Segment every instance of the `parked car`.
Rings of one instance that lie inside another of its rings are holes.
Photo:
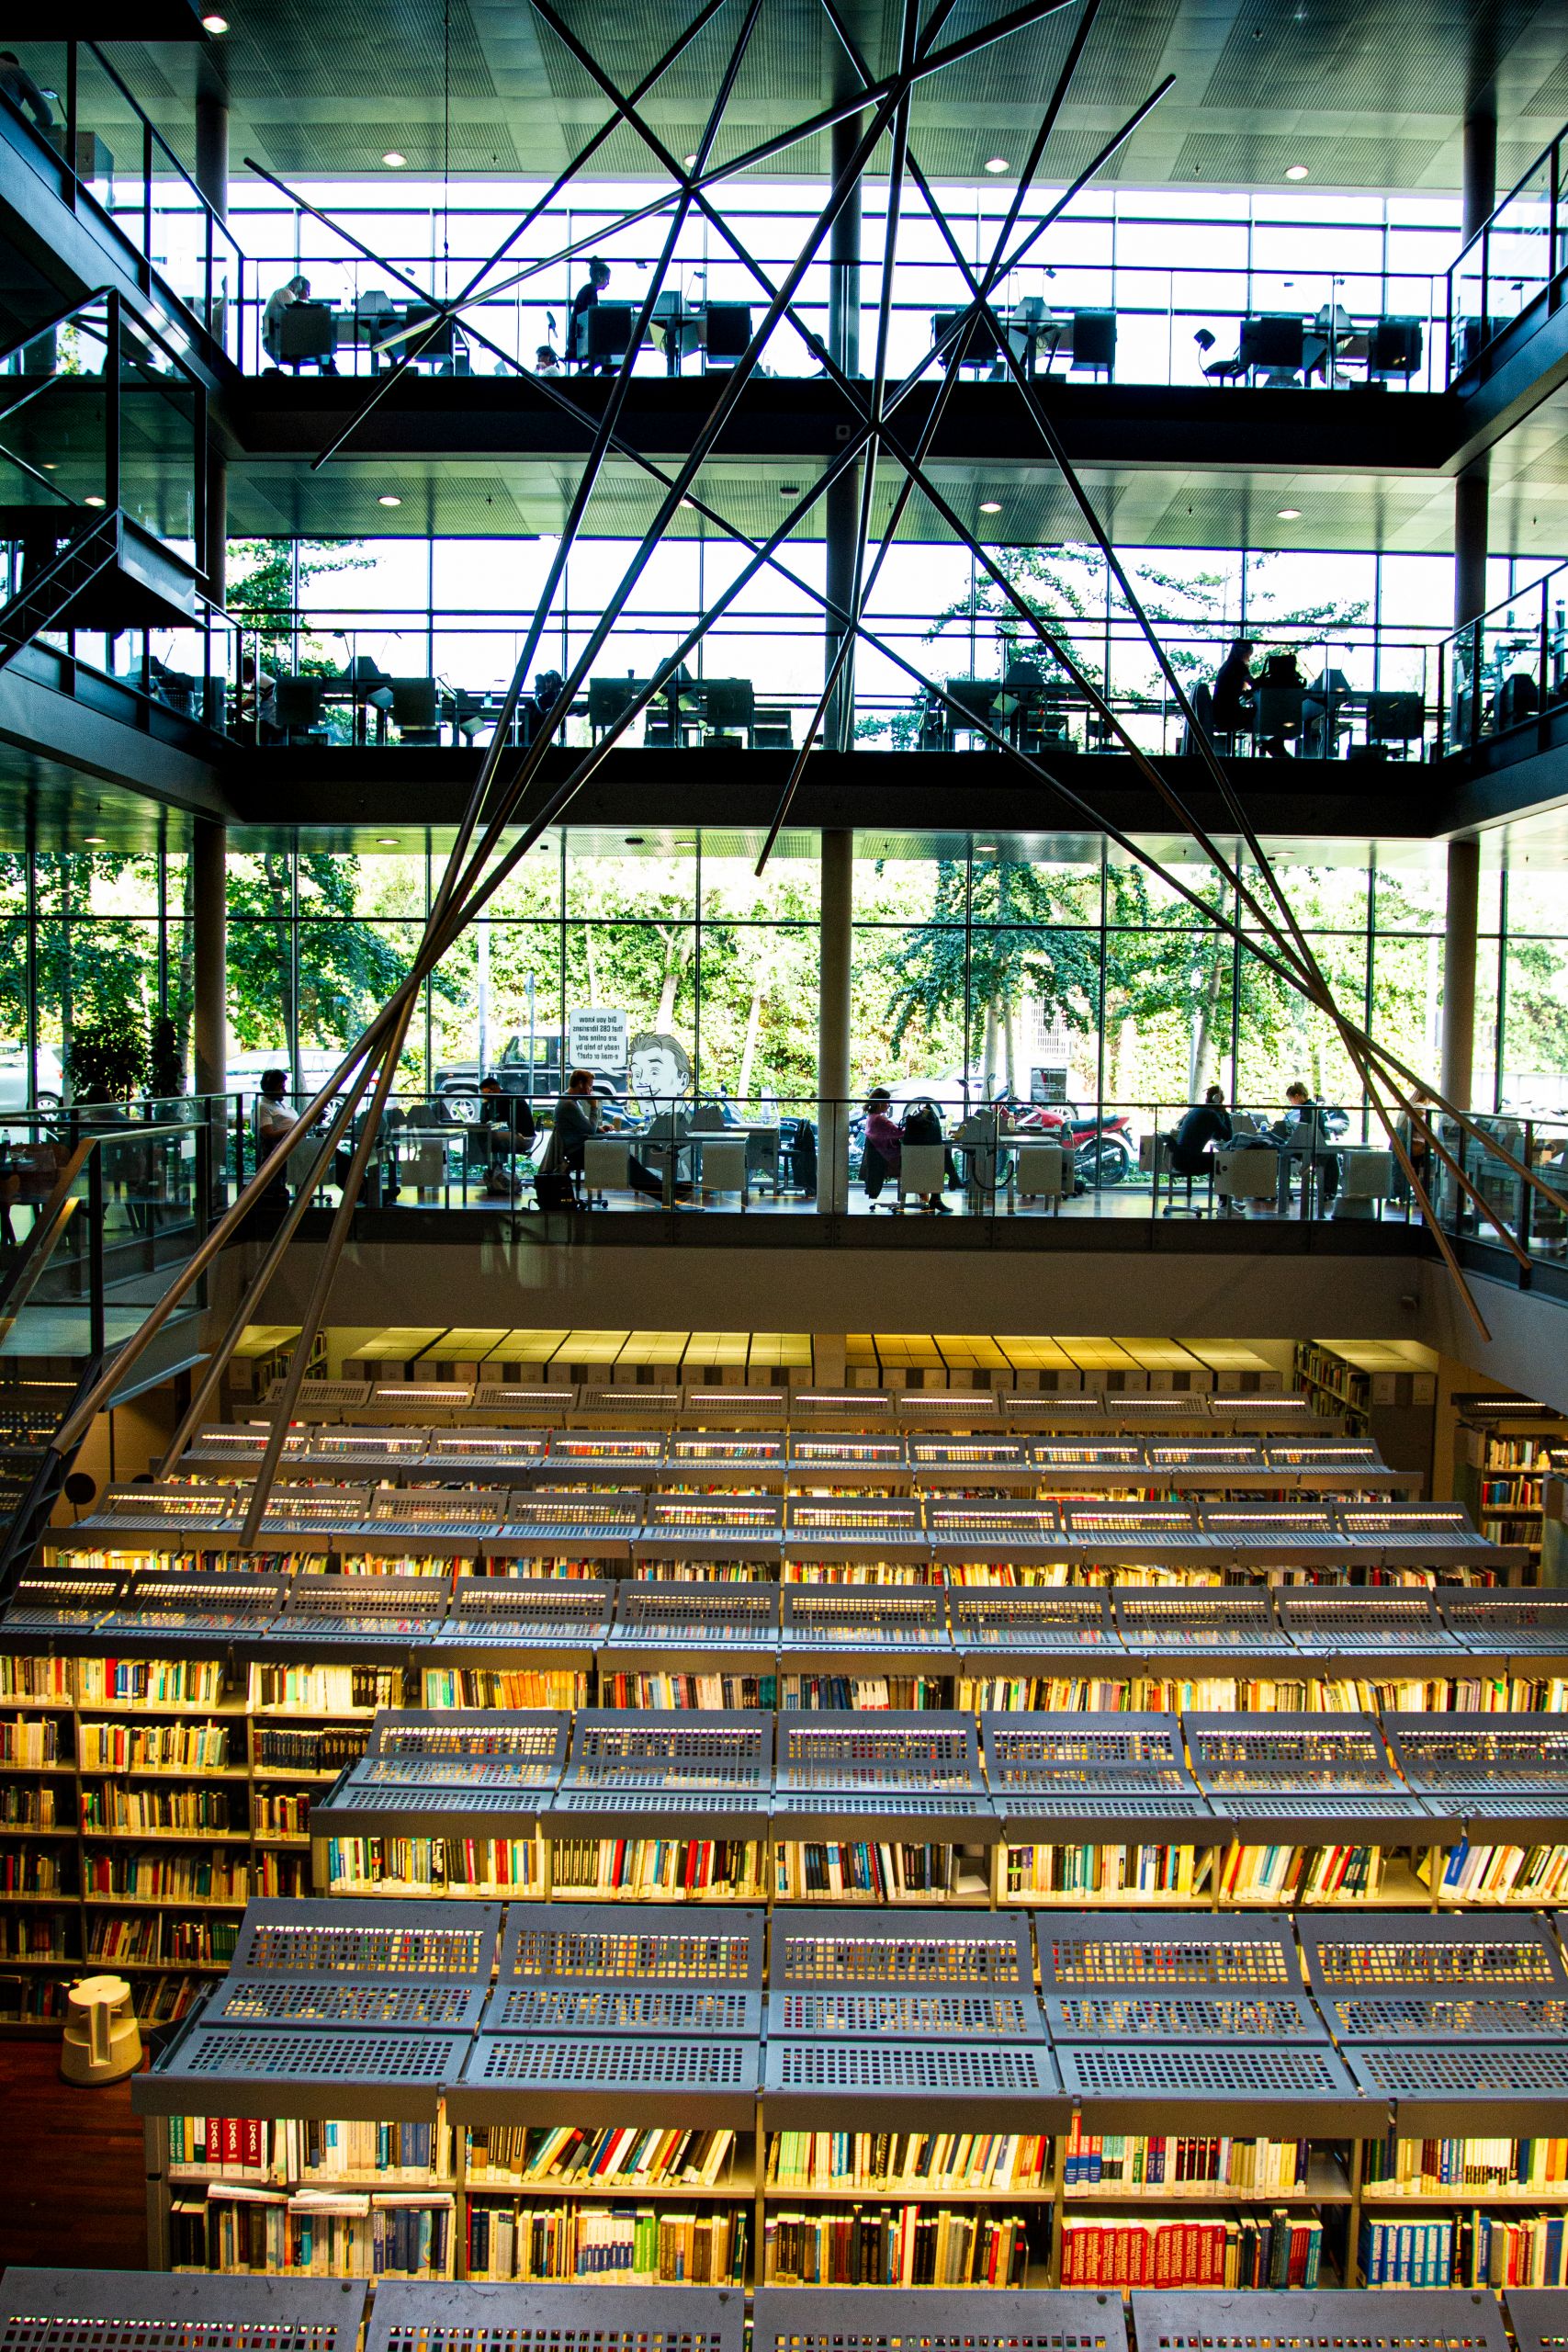
[[[27,1110],[29,1106],[27,1049],[24,1043],[0,1040],[0,1111]],[[40,1043],[36,1049],[37,1108],[48,1110],[60,1107],[64,1089],[63,1070],[54,1048]]]
[[[478,1093],[481,1076],[494,1076],[504,1093],[531,1099],[536,1107],[552,1105],[563,1088],[559,1030],[543,1030],[533,1033],[533,1060],[529,1057],[529,1040],[519,1033],[509,1037],[482,1072],[478,1061],[459,1061],[437,1067],[432,1098],[451,1118],[471,1125],[479,1116]],[[623,1069],[595,1073],[595,1092],[611,1102],[625,1094],[628,1073]]]

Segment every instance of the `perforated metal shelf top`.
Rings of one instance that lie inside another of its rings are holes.
[[[782,1546],[784,1532],[783,1503],[760,1495],[730,1496],[652,1494],[649,1498],[637,1547],[639,1555],[657,1557],[753,1557],[774,1560]]]
[[[1483,1592],[1444,1592],[1439,1611],[1455,1636],[1470,1652],[1490,1656],[1540,1657],[1568,1658],[1568,1594]]]
[[[688,1986],[758,1990],[762,1981],[764,1914],[756,1909],[726,1909],[721,1916],[706,1917],[683,1905],[639,1906],[634,1914],[615,1905],[574,1904],[567,1909],[542,1904],[514,1903],[509,1906],[500,1969],[501,1983]]]
[[[1116,1592],[1114,1597],[1115,1621],[1124,1647],[1131,1655],[1179,1653],[1192,1657],[1289,1658],[1294,1655],[1292,1644],[1277,1619],[1270,1593],[1261,1590]]]
[[[567,1721],[553,1710],[420,1710],[383,1708],[374,1718],[367,1753],[371,1758],[414,1758],[461,1772],[473,1758],[505,1763],[523,1770],[539,1769],[564,1758],[568,1730]]]
[[[1491,2293],[1457,2290],[1294,2290],[1286,2291],[1134,2291],[1133,2314],[1139,2352],[1282,2352],[1282,2347],[1311,2347],[1313,2352],[1509,2352],[1497,2299]]]
[[[695,1711],[661,1713],[629,1710],[581,1710],[577,1714],[569,1764],[552,1807],[560,1834],[625,1834],[634,1814],[639,1832],[654,1836],[663,1816],[693,1834],[707,1837],[756,1837],[770,1812],[774,1719],[765,1712]]]
[[[851,2294],[840,2290],[761,2288],[754,2294],[751,2352],[1128,2352],[1124,2304],[1119,2292],[1103,2293],[1014,2289],[1003,2295],[926,2288],[902,2290],[860,2287]]]
[[[248,2027],[275,2025],[340,2030],[469,2031],[479,2025],[487,1996],[482,1986],[439,1981],[308,1977],[296,1979],[245,1975],[227,1978],[209,1996],[207,2016],[216,2025]]]
[[[511,1648],[557,1657],[558,1661],[586,1664],[608,1634],[616,1587],[610,1581],[572,1578],[457,1577],[448,1611],[433,1630],[433,1640],[443,1657],[456,1664],[468,1650],[484,1654]]]
[[[1179,1723],[1168,1714],[1113,1713],[1103,1716],[1065,1712],[988,1712],[980,1718],[987,1778],[994,1795],[1027,1798],[1043,1795],[1095,1797],[1122,1793],[1201,1796],[1184,1761]]]
[[[952,1501],[934,1496],[926,1505],[926,1519],[932,1555],[940,1560],[1037,1564],[1066,1555],[1059,1507],[1051,1501]]]
[[[1288,2136],[1348,2136],[1383,2129],[1383,2113],[1365,2098],[1359,2078],[1327,2040],[1280,2044],[1192,2041],[1181,2044],[1155,2038],[1145,2043],[1116,2041],[1054,2044],[1064,2084],[1091,2132],[1106,2128],[1159,2131],[1196,2128]]]
[[[0,2352],[356,2352],[368,2286],[365,2280],[11,2267],[0,2278]]]
[[[1145,1553],[1157,1556],[1171,1552],[1194,1552],[1211,1548],[1211,1542],[1191,1508],[1167,1504],[1068,1504],[1063,1505],[1063,1521],[1067,1541],[1076,1551],[1091,1555],[1134,1557]]]
[[[434,2121],[443,2092],[456,2084],[468,2040],[465,2033],[432,2030],[407,2032],[378,2027],[329,2028],[289,2024],[243,2026],[210,2022],[204,2009],[193,2010],[150,2071],[132,2078],[132,2111],[141,2114],[219,2114]]]
[[[1561,2352],[1564,2340],[1568,2338],[1568,2290],[1508,2288],[1502,2298],[1518,2352]]]
[[[951,1661],[945,1593],[939,1588],[789,1587],[783,1593],[781,1654],[786,1661],[793,1652],[818,1657],[827,1655],[875,1657],[891,1651],[906,1661],[927,1658],[940,1665]]]
[[[454,2123],[659,2123],[746,2129],[753,2123],[761,2072],[761,2045],[756,2034],[604,2034],[481,2031],[468,2048],[461,2078],[447,2093],[447,2112]]]
[[[1036,1932],[1042,1984],[1047,1993],[1074,1994],[1110,1990],[1156,1994],[1174,1992],[1297,1994],[1304,1989],[1300,1961],[1289,1923],[1282,1918],[1246,1915],[1185,1916],[1179,1920],[1159,1913],[1085,1913],[1062,1918],[1041,1917]]]
[[[955,1587],[948,1591],[949,1614],[954,1649],[980,1653],[972,1664],[982,1672],[1007,1656],[1025,1660],[1077,1659],[1085,1653],[1111,1653],[1111,1661],[1122,1654],[1112,1611],[1112,1596],[1107,1588],[1066,1589]]]
[[[1454,1641],[1438,1612],[1431,1591],[1401,1587],[1373,1587],[1325,1592],[1283,1591],[1279,1597],[1280,1618],[1299,1649],[1312,1655],[1355,1658],[1366,1656],[1387,1656],[1404,1662],[1426,1659],[1450,1672],[1455,1671]]]
[[[1195,1712],[1183,1714],[1183,1725],[1196,1777],[1214,1799],[1280,1792],[1398,1795],[1404,1792],[1392,1770],[1376,1724],[1370,1716],[1286,1712],[1252,1715]]]
[[[364,2352],[743,2352],[745,2299],[741,2290],[728,2291],[695,2286],[599,2286],[586,2281],[563,2284],[446,2282],[436,2284],[378,2280]],[[350,2352],[350,2347],[321,2347],[320,2352]]]
[[[954,1837],[994,1843],[998,1822],[979,1771],[976,1729],[973,1716],[936,1712],[890,1711],[843,1715],[787,1713],[781,1718],[773,1804],[775,1835],[807,1839],[884,1834],[919,1842]]]
[[[1504,1798],[1568,1797],[1568,1723],[1550,1713],[1508,1714],[1480,1713],[1390,1713],[1383,1718],[1385,1735],[1406,1780],[1417,1792],[1446,1799],[1486,1798],[1494,1811]]]
[[[1505,2132],[1515,2138],[1562,2132],[1568,2122],[1568,2046],[1561,2039],[1486,2041],[1472,2034],[1458,2041],[1366,2041],[1346,2046],[1346,2062],[1371,2098],[1392,2101],[1401,2134]]]
[[[795,1557],[876,1557],[887,1553],[902,1558],[926,1554],[928,1542],[920,1504],[912,1499],[842,1497],[831,1500],[793,1496],[786,1504],[785,1552]]]
[[[1053,2039],[1057,2044],[1112,2042],[1137,2045],[1151,2043],[1272,2046],[1325,2041],[1328,2032],[1313,2001],[1301,1995],[1282,1991],[1225,1994],[1100,1991],[1051,1996],[1044,2004]]]
[[[750,1658],[772,1670],[780,1641],[780,1587],[773,1583],[699,1585],[688,1582],[662,1583],[652,1579],[624,1584],[619,1590],[606,1664],[612,1668],[623,1662],[623,1654],[690,1655],[701,1662],[711,1653],[713,1665],[733,1670]]]
[[[773,1915],[768,1981],[771,1993],[782,1995],[845,1988],[887,1992],[931,1990],[1032,1996],[1032,1969],[1028,1926],[1022,1916],[923,1909],[877,1915],[812,1907],[781,1908]]]
[[[1340,2010],[1345,2033],[1354,2039],[1385,2039],[1395,2005],[1409,1997],[1447,2005],[1445,2017],[1506,2002],[1541,2004],[1544,2013],[1568,2003],[1568,1975],[1559,1946],[1541,1914],[1388,1915],[1350,1918],[1315,1913],[1303,1914],[1297,1925],[1311,1982],[1324,2006]],[[1435,2016],[1422,2031],[1446,2036],[1456,2029]],[[1530,2030],[1523,2016],[1516,2014],[1507,2030]]]
[[[1071,2116],[1055,2058],[1042,2033],[1010,2042],[965,2040],[887,2040],[879,2035],[771,2038],[766,2045],[763,2092],[765,2113],[783,2129],[814,2130],[951,2128],[1059,2130]]]
[[[252,1901],[241,1924],[229,1974],[273,1977],[357,1977],[387,1982],[417,1978],[483,1986],[489,1982],[501,1919],[499,1904],[466,1904],[459,1914],[446,1901],[400,1899],[395,1906],[375,1899],[300,1900],[274,1898]]]

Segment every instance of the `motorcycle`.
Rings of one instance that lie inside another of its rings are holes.
[[[1122,1114],[1083,1114],[1068,1104],[1047,1105],[1020,1105],[1015,1114],[1015,1133],[1032,1132],[1043,1140],[1057,1140],[1070,1145],[1075,1153],[1076,1192],[1122,1183],[1137,1171],[1137,1150],[1127,1115]]]

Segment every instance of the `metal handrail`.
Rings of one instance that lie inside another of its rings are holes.
[[[77,1145],[39,1215],[0,1292],[0,1342],[7,1337],[44,1273],[59,1244],[83,1207],[92,1210],[96,1241],[90,1304],[95,1331],[94,1354],[103,1352],[102,1162],[97,1156],[103,1147],[130,1138],[139,1144],[166,1136],[186,1137],[204,1132],[202,1127],[178,1121],[141,1125],[130,1122],[111,1132],[88,1135]],[[73,1190],[85,1170],[89,1189],[85,1200]]]

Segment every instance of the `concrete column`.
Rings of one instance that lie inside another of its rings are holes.
[[[220,218],[226,218],[228,204],[229,162],[229,108],[226,94],[214,84],[205,82],[197,94],[195,127],[196,134],[195,182],[198,190]]]
[[[1456,478],[1454,489],[1454,626],[1461,628],[1485,610],[1489,517],[1489,455],[1483,454]]]
[[[222,1093],[226,1089],[226,826],[197,820],[194,827],[192,847],[192,897],[194,936],[194,994],[193,1008],[195,1091],[198,1094]]]
[[[1495,97],[1474,101],[1463,123],[1461,165],[1461,239],[1467,241],[1480,230],[1495,208],[1497,126]]]
[[[818,1033],[818,1201],[819,1208],[843,1211],[849,1202],[847,1160],[851,1026],[851,978],[852,934],[852,832],[827,830],[821,834]]]
[[[1441,1091],[1460,1111],[1472,1108],[1472,1101],[1479,887],[1479,845],[1473,839],[1454,839],[1448,843],[1443,980]]]
[[[833,360],[851,377],[858,375],[861,282],[860,254],[862,214],[860,186],[857,181],[830,230],[829,349]],[[861,467],[852,466],[829,489],[825,502],[826,586],[829,597],[845,605],[851,597],[859,522]],[[853,653],[852,650],[824,718],[824,746],[833,750],[850,750],[853,740]],[[857,115],[832,127],[831,173],[835,182],[849,160],[861,134],[862,119]],[[829,617],[825,630],[825,675],[836,657],[842,633]]]

